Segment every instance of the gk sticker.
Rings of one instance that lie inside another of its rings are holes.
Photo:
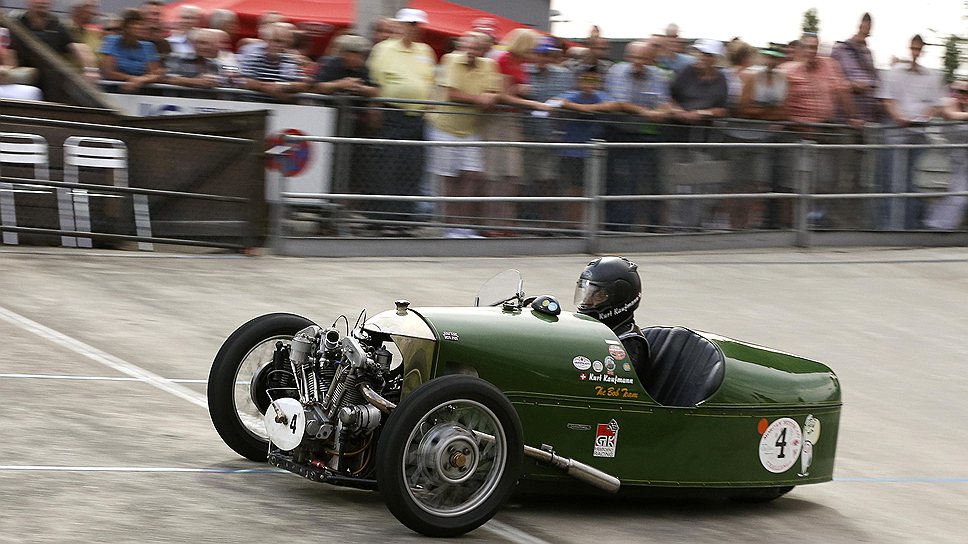
[[[595,441],[593,457],[602,457],[615,458],[619,428],[617,421],[613,419],[608,424],[598,424]]]

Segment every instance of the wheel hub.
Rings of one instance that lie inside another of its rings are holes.
[[[449,423],[436,426],[422,439],[418,450],[420,459],[428,476],[438,483],[455,484],[463,482],[472,476],[477,468],[480,458],[480,452],[473,433],[462,427]]]

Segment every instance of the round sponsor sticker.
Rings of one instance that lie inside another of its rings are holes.
[[[604,361],[604,366],[606,370],[610,371],[614,371],[616,367],[615,360],[610,357],[606,357]]]
[[[773,473],[782,473],[792,467],[796,462],[803,446],[803,439],[801,429],[798,423],[790,418],[780,418],[771,423],[761,437],[759,448],[759,458],[764,468]]]
[[[581,356],[576,356],[573,360],[573,364],[576,369],[583,371],[587,370],[592,367],[592,363],[587,357]]]
[[[616,360],[620,361],[626,359],[626,353],[623,347],[615,345],[609,345],[608,348],[609,354]]]
[[[592,364],[592,370],[595,372],[602,372],[603,368],[603,365],[601,361],[600,361],[595,360]]]
[[[623,370],[627,372],[629,372],[633,369],[632,368],[629,362],[625,362],[624,364],[623,362]]]

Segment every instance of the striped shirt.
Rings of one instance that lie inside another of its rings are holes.
[[[875,122],[879,120],[880,103],[874,93],[879,83],[879,74],[875,67],[870,49],[864,44],[857,44],[852,41],[836,42],[831,54],[832,58],[838,62],[848,82],[858,82],[868,86],[868,90],[861,92],[855,92],[853,96],[858,117],[867,121]]]
[[[299,81],[304,79],[298,61],[288,54],[282,54],[276,57],[275,61],[271,61],[263,50],[254,51],[243,59],[242,73],[244,77],[266,82],[278,82]]]

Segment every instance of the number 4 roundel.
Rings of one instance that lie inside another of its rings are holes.
[[[780,418],[770,424],[762,435],[759,446],[759,459],[764,468],[773,473],[781,473],[791,468],[799,458],[803,445],[802,431],[798,423],[790,418]]]

